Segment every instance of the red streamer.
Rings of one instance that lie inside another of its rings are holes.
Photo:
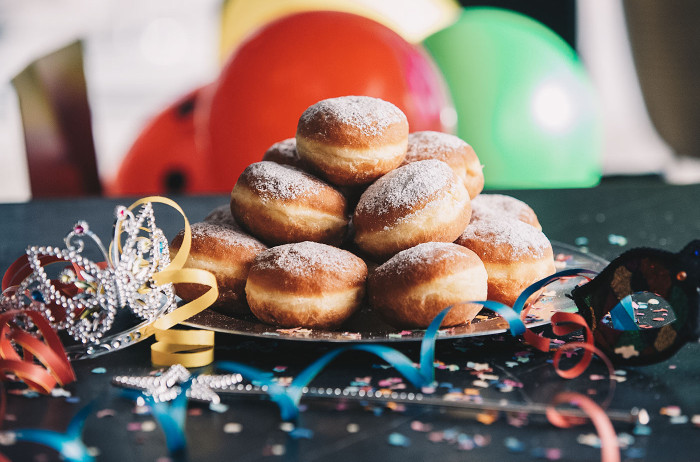
[[[547,409],[546,414],[549,421],[554,425],[561,428],[568,428],[579,423],[577,420],[573,420],[562,415],[556,410],[555,406],[564,403],[568,403],[579,407],[590,419],[595,427],[601,442],[601,462],[620,462],[620,451],[616,433],[610,420],[603,409],[589,398],[581,394],[570,392],[564,392],[556,395]]]
[[[6,373],[11,373],[24,382],[33,390],[43,393],[49,393],[58,384],[62,386],[75,381],[75,375],[59,337],[40,312],[28,310],[13,310],[0,314],[0,377],[6,379]],[[38,337],[23,330],[16,325],[15,318],[21,315],[25,315],[29,317],[36,327],[43,340]],[[22,356],[18,353],[17,348],[22,350]]]

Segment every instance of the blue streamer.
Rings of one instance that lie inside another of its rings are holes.
[[[38,443],[56,450],[64,459],[70,462],[94,462],[95,459],[90,455],[87,448],[83,442],[81,437],[85,422],[91,412],[94,404],[90,404],[82,408],[72,419],[64,433],[41,429],[19,429],[14,431],[16,440]]]
[[[563,270],[546,277],[534,283],[525,289],[517,298],[513,306],[513,310],[519,315],[528,300],[533,294],[554,281],[568,277],[577,276],[594,276],[598,274],[598,272],[590,270],[573,268],[571,269]]]
[[[315,361],[302,371],[296,377],[288,387],[280,386],[267,372],[239,363],[227,361],[216,363],[218,368],[234,373],[238,373],[249,380],[265,387],[270,399],[279,405],[282,420],[293,420],[297,418],[299,413],[299,403],[303,393],[303,389],[334,359],[342,353],[353,350],[369,352],[381,358],[392,366],[411,383],[419,388],[433,384],[432,376],[424,376],[421,371],[415,368],[412,361],[402,353],[395,349],[382,345],[370,345],[361,344],[351,346],[341,347],[331,351]]]
[[[125,390],[124,394],[134,399],[138,398],[142,398],[160,425],[166,439],[166,443],[169,453],[173,455],[180,453],[186,450],[187,443],[186,441],[185,426],[187,407],[188,402],[187,391],[193,382],[191,378],[180,385],[181,391],[171,403],[158,402],[150,395],[139,391],[131,390]]]
[[[456,305],[452,305],[439,313],[427,328],[421,343],[419,367],[415,367],[410,359],[396,349],[387,346],[362,344],[341,347],[331,351],[315,361],[297,375],[288,387],[281,386],[270,373],[244,364],[230,361],[218,362],[217,367],[232,373],[238,373],[250,381],[264,387],[271,400],[279,405],[282,420],[295,420],[299,414],[299,404],[305,387],[333,360],[342,353],[353,350],[369,352],[379,357],[395,368],[399,373],[417,388],[432,386],[435,382],[435,346],[441,324],[445,317]],[[523,291],[512,308],[502,303],[494,301],[473,301],[463,303],[479,304],[501,316],[508,323],[511,334],[515,337],[523,334],[527,328],[520,317],[520,313],[529,297],[546,285],[554,281],[566,277],[598,274],[593,271],[578,269],[571,269],[562,271],[538,281]]]

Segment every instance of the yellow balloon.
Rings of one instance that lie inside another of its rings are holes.
[[[280,17],[295,13],[314,10],[326,10],[347,12],[367,17],[383,24],[396,32],[409,42],[420,43],[424,38],[456,21],[461,11],[459,3],[453,0],[272,0],[225,0],[222,6],[220,56],[222,63],[241,41],[260,27]]]

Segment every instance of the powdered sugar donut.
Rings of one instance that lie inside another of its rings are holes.
[[[275,162],[281,164],[302,168],[303,163],[300,158],[296,146],[296,138],[288,138],[272,145],[264,154],[262,160]]]
[[[353,217],[353,223],[355,231],[354,241],[361,250],[377,258],[386,258],[400,251],[421,243],[434,241],[445,242],[453,242],[462,232],[469,222],[471,211],[469,195],[463,183],[446,163],[438,160],[424,160],[405,165],[387,174],[368,187],[360,198]]]
[[[236,222],[231,212],[230,203],[226,204],[223,204],[217,207],[210,211],[208,215],[202,220],[206,222],[231,226],[237,230],[241,230],[240,226]]]
[[[437,159],[446,162],[463,181],[471,198],[475,198],[484,188],[484,177],[481,164],[473,148],[467,143],[458,137],[450,134],[433,131],[420,131],[409,134],[406,157],[403,163],[404,165],[418,160]]]
[[[488,298],[511,306],[523,290],[536,281],[554,273],[555,269],[551,244],[545,235],[533,226],[511,218],[500,218],[498,219],[480,219],[469,224],[456,242],[475,252],[482,260],[488,274]]]
[[[482,219],[512,218],[531,225],[540,230],[541,226],[535,213],[531,207],[524,202],[510,196],[499,194],[482,194],[472,200],[472,214],[471,221]]]
[[[331,329],[339,326],[359,308],[364,296],[367,273],[367,267],[363,261],[351,253],[328,245],[312,242],[302,242],[274,247],[258,254],[251,268],[245,290],[251,311],[257,318],[266,323],[286,327],[301,327],[325,329]]]
[[[400,165],[405,157],[408,133],[408,123],[405,114],[396,106],[380,99],[363,96],[346,96],[323,100],[307,108],[299,119],[296,135],[297,150],[301,159],[311,166],[319,175],[333,184],[350,186],[369,183]]]
[[[265,245],[256,239],[229,225],[205,222],[191,224],[191,248],[184,267],[203,269],[213,273],[217,281],[219,291],[219,295],[213,306],[219,311],[227,313],[239,313],[248,311],[245,294],[245,287],[249,269],[255,257],[262,251],[268,249]],[[191,283],[174,284],[177,295],[186,301],[191,301],[204,294],[209,287]],[[181,246],[185,230],[181,230],[173,239],[170,246],[171,253],[175,255]]]
[[[346,199],[339,191],[316,177],[296,168],[267,161],[262,161],[248,166],[240,176],[231,193],[231,210],[236,221],[250,231],[253,235],[270,244],[297,242],[308,240],[337,244],[341,242],[347,230],[349,219]]]
[[[431,242],[422,244],[400,252],[372,272],[368,280],[368,288],[369,302],[380,317],[393,326],[401,328],[426,328],[437,314],[450,305],[455,305],[445,318],[442,326],[452,326],[470,322],[483,307],[479,305],[458,302],[487,300],[487,273],[483,263],[473,251],[453,243],[439,243]]]

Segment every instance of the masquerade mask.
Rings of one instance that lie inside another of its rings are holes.
[[[656,249],[640,248],[628,251],[616,258],[590,282],[573,289],[572,296],[580,313],[592,330],[597,346],[607,354],[612,361],[619,364],[634,365],[648,364],[669,358],[683,345],[699,336],[700,240],[693,240],[679,254]]]

